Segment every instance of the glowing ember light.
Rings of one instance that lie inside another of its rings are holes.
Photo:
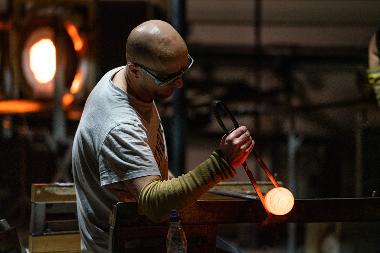
[[[2,122],[2,125],[3,129],[10,129],[11,125],[11,120],[8,118],[4,118]]]
[[[73,42],[75,51],[80,51],[83,47],[83,43],[82,39],[79,34],[77,27],[71,23],[67,22],[65,25],[67,32],[71,38]]]
[[[281,187],[277,187],[272,189],[265,195],[265,203],[267,210],[273,214],[278,215],[284,215],[291,211],[294,205],[294,199],[293,195],[288,189]]]
[[[75,74],[74,79],[71,85],[70,89],[70,93],[72,94],[76,94],[81,90],[82,80],[82,75],[81,71],[79,71]]]
[[[56,70],[56,52],[54,44],[50,39],[41,39],[32,46],[29,51],[30,56],[29,61],[30,67],[33,74],[37,81],[41,83],[47,83],[52,80],[55,74]]]
[[[37,102],[26,100],[3,100],[5,101],[0,101],[0,115],[13,114],[17,114],[30,113],[42,111],[44,109],[42,105],[43,104],[41,104]]]
[[[62,103],[65,108],[69,106],[73,103],[75,98],[74,97],[72,94],[68,93],[67,93],[63,95],[62,99]]]

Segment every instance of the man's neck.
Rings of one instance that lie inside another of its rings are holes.
[[[137,84],[133,82],[129,76],[127,66],[124,70],[123,74],[124,76],[123,86],[125,87],[124,91],[142,102],[146,103],[150,103],[154,101],[148,97],[144,96],[143,92],[144,91],[135,85]]]
[[[115,86],[116,86],[128,94],[128,96],[131,96],[130,103],[131,101],[131,106],[133,107],[141,114],[145,121],[149,122],[151,115],[151,108],[147,109],[147,103],[151,103],[153,101],[147,101],[143,99],[136,93],[134,88],[132,86],[134,85],[127,85],[132,83],[129,79],[127,73],[127,68],[124,68],[116,74],[113,78],[112,80]],[[143,107],[142,104],[146,104]]]
[[[124,77],[125,76],[126,68],[123,68],[114,75],[112,79],[113,84],[122,90],[126,92],[127,90],[127,85],[126,81]]]

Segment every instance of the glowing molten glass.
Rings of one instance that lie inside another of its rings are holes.
[[[284,215],[291,211],[294,205],[294,199],[293,195],[288,189],[281,187],[277,187],[272,189],[265,195],[265,204],[268,211],[273,214],[278,215]]]
[[[38,82],[43,83],[47,83],[52,80],[55,74],[56,70],[56,52],[54,44],[51,39],[42,39],[37,42],[31,47],[29,52],[30,56],[29,61],[30,68],[34,76]]]

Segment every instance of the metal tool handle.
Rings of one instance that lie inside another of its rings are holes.
[[[229,117],[232,122],[233,122],[234,128],[235,129],[239,127],[239,124],[233,115],[225,104],[221,101],[217,100],[218,101],[214,101],[213,111],[216,118],[219,124],[226,134],[230,133],[229,132],[229,131],[226,127],[221,117],[221,115],[222,111],[226,113]]]
[[[218,122],[221,127],[225,132],[228,135],[229,131],[226,127],[221,117],[222,112],[223,112],[228,115],[233,124],[235,129],[239,127],[239,124],[231,112],[225,104],[221,101],[217,100],[218,101],[214,101],[214,109],[213,111],[216,118]],[[257,154],[257,151],[253,147],[252,153],[254,157],[259,165],[264,171],[266,175],[275,187],[279,187],[279,185],[272,173],[261,157]]]
[[[217,120],[219,124],[226,134],[230,133],[229,132],[229,131],[226,127],[221,117],[221,115],[222,111],[228,115],[230,119],[233,123],[235,129],[239,127],[239,124],[233,115],[222,101],[215,101],[214,103],[213,110],[215,117]],[[263,195],[252,172],[250,171],[246,162],[246,160],[242,165],[251,183],[251,184],[256,192],[265,210],[269,213],[267,209],[266,210],[265,200]]]

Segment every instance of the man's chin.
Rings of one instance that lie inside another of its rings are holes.
[[[168,92],[156,94],[155,99],[155,100],[162,101],[168,99],[170,99],[174,93],[174,91],[169,91],[171,92]]]

